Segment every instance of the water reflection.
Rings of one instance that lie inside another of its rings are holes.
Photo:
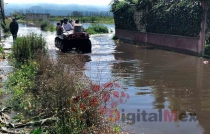
[[[116,59],[120,59],[123,61],[117,65],[121,67],[121,68],[125,68],[126,72],[118,75],[125,77],[125,75],[131,79],[126,81],[129,86],[128,90],[132,90],[136,93],[133,94],[133,98],[139,98],[139,101],[130,100],[128,105],[136,105],[132,107],[140,108],[143,110],[147,110],[151,113],[155,113],[159,110],[176,110],[178,114],[181,113],[196,113],[197,122],[181,122],[181,121],[174,123],[157,122],[155,123],[143,122],[130,126],[132,128],[136,130],[142,128],[142,132],[153,134],[162,133],[171,133],[169,134],[176,133],[185,133],[196,134],[200,133],[209,134],[210,130],[208,127],[210,124],[210,115],[208,115],[210,108],[210,91],[209,87],[210,83],[210,70],[209,65],[205,65],[202,58],[195,57],[177,53],[153,49],[147,49],[143,46],[137,47],[130,44],[120,43],[116,48],[117,51],[124,52],[122,53],[115,53],[114,55]],[[148,96],[154,98],[145,103],[150,105],[145,109],[145,104],[141,104],[140,100],[144,99],[148,100]],[[134,59],[136,59],[136,62],[126,62]],[[113,68],[115,73],[117,68]],[[130,109],[132,112],[133,110],[131,107]],[[151,89],[147,88],[144,87],[150,87]],[[135,87],[137,89],[132,89]],[[143,91],[142,88],[145,88]]]

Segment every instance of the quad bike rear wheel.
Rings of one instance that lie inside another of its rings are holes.
[[[65,46],[64,42],[65,41],[61,40],[60,48],[61,52],[67,52],[68,50]]]
[[[91,53],[92,49],[92,45],[90,40],[87,40],[83,43],[85,44],[82,49],[81,51],[84,53]]]

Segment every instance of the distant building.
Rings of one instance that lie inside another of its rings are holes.
[[[49,20],[50,16],[50,14],[48,13],[26,13],[26,19],[29,20]]]

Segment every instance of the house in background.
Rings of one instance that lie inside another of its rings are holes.
[[[48,13],[26,13],[26,19],[29,20],[49,20],[50,16],[50,14]]]

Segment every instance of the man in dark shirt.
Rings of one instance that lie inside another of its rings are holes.
[[[19,27],[19,26],[15,19],[13,19],[9,26],[10,30],[11,33],[13,37],[13,41],[17,38],[17,34]]]

